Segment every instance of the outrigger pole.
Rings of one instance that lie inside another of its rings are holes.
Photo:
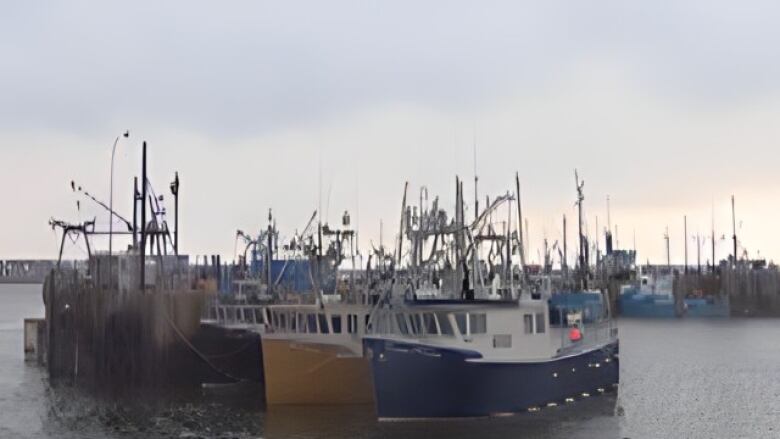
[[[402,203],[401,219],[400,224],[398,240],[398,245],[396,259],[398,265],[400,266],[402,258],[403,234],[404,227],[405,223],[405,216],[407,200],[407,192],[409,183],[406,181],[404,186],[404,190],[403,194]]]
[[[518,216],[518,231],[519,249],[522,269],[524,278],[526,282],[526,286],[528,285],[529,275],[526,264],[525,255],[523,233],[523,222],[522,207],[520,189],[519,173],[516,171],[516,192]]]

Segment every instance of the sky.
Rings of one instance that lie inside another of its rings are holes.
[[[669,228],[672,262],[683,262],[683,216],[687,215],[691,261],[695,261],[694,235],[710,235],[714,219],[718,259],[730,253],[731,195],[735,195],[740,252],[775,260],[780,254],[778,232],[780,109],[780,3],[774,2],[677,1],[645,2],[623,0],[586,2],[344,1],[322,2],[81,2],[6,2],[0,15],[0,176],[4,201],[0,221],[0,258],[56,258],[60,238],[47,224],[51,217],[74,222],[96,218],[100,228],[107,229],[108,214],[82,197],[78,211],[70,180],[108,202],[112,143],[122,131],[131,134],[117,143],[114,177],[115,207],[130,216],[132,177],[140,173],[140,142],[148,142],[152,186],[165,195],[176,170],[181,177],[181,251],[193,254],[218,254],[234,259],[236,229],[255,232],[264,226],[271,207],[284,236],[303,228],[312,212],[322,206],[323,219],[336,224],[345,210],[350,212],[364,248],[379,241],[380,220],[384,222],[385,242],[398,226],[404,181],[410,182],[409,197],[416,199],[423,185],[448,208],[453,207],[455,175],[466,180],[466,194],[473,194],[474,171],[478,173],[480,197],[505,193],[519,172],[533,260],[543,240],[561,240],[563,214],[570,218],[568,236],[574,236],[575,167],[585,182],[586,227],[592,236],[606,225],[608,195],[620,247],[638,249],[640,261],[665,262],[664,232]],[[83,245],[68,245],[65,257],[84,257]]]

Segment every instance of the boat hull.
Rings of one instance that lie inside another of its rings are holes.
[[[266,402],[269,406],[276,405],[364,404],[373,402],[369,365],[365,358],[347,355],[336,346],[295,342],[287,340],[265,339],[262,342],[264,377],[266,393]]]
[[[476,352],[433,347],[369,337],[363,341],[369,357],[374,385],[377,414],[380,419],[403,419],[494,416],[522,412],[551,403],[563,403],[569,398],[581,397],[584,393],[594,394],[619,382],[618,342],[587,352],[542,362],[516,363],[482,361]]]

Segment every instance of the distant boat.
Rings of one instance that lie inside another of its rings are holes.
[[[641,275],[638,284],[625,285],[621,288],[617,301],[619,315],[626,317],[653,318],[698,317],[729,317],[730,309],[728,297],[721,297],[713,295],[700,297],[686,297],[682,299],[681,307],[678,308],[673,292],[673,277],[669,275]]]
[[[611,388],[619,382],[618,342],[617,329],[612,320],[604,311],[602,296],[597,291],[535,296],[524,295],[519,299],[481,300],[406,300],[402,306],[388,309],[375,322],[376,333],[364,337],[364,344],[371,366],[377,413],[379,420],[495,416],[532,410],[545,406],[561,404]]]

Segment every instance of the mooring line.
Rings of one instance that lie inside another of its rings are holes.
[[[166,311],[164,315],[167,321],[174,331],[189,348],[202,360],[211,368],[216,372],[221,375],[236,382],[248,382],[249,380],[236,377],[218,368],[202,353],[191,343],[175,324]]]

